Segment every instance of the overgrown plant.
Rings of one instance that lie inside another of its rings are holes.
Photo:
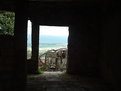
[[[36,73],[39,74],[41,74],[45,71],[42,69],[38,69]]]
[[[14,35],[14,28],[15,14],[12,12],[0,11],[0,36],[1,34],[10,35]]]

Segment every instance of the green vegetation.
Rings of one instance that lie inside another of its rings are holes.
[[[39,69],[38,69],[36,73],[37,74],[42,74],[44,71],[45,70]]]
[[[14,28],[15,14],[12,12],[0,11],[0,36],[1,34],[10,35],[14,35]]]

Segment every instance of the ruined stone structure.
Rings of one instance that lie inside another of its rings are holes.
[[[4,10],[11,11],[15,12],[15,28],[13,40],[15,41],[9,44],[14,44],[14,49],[12,45],[10,48],[12,51],[12,55],[7,52],[2,52],[1,50],[5,42],[5,45],[11,41],[4,41],[4,42],[0,40],[0,45],[2,45],[0,49],[0,91],[25,91],[26,87],[27,69],[26,61],[27,39],[27,20],[32,20],[32,53],[33,73],[38,69],[38,59],[39,29],[39,25],[44,25],[65,26],[69,26],[68,52],[67,71],[68,74],[77,74],[81,76],[87,76],[98,77],[103,79],[108,82],[113,86],[115,91],[120,91],[121,89],[121,52],[121,32],[120,34],[121,28],[121,9],[120,2],[104,0],[15,0],[17,1],[11,0],[0,0],[0,10]],[[8,53],[10,58],[6,59]]]
[[[39,57],[39,63],[38,64],[40,69],[43,69],[45,71],[62,71],[66,70],[67,60],[67,49],[65,48],[61,48],[59,49],[53,49],[49,50],[43,54]]]

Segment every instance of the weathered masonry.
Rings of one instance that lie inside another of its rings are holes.
[[[13,37],[7,36],[0,36],[0,91],[23,91],[26,89],[27,67],[26,59],[27,51],[27,21],[31,19],[32,25],[32,63],[33,67],[31,72],[36,73],[38,66],[38,59],[39,29],[39,25],[69,26],[68,52],[67,73],[70,74],[77,74],[81,76],[86,76],[99,77],[112,84],[115,90],[116,91],[120,91],[121,89],[121,62],[121,24],[121,5],[120,7],[121,2],[114,2],[106,0],[68,0],[16,0],[18,1],[10,0],[0,0],[0,11],[11,11],[15,12],[15,29]]]

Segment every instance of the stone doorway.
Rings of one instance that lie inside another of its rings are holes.
[[[69,27],[65,26],[47,26],[39,25],[38,31],[40,32],[35,33],[38,35],[36,36],[34,35],[32,31],[34,31],[32,27],[32,23],[29,19],[28,21],[28,32],[27,36],[28,34],[27,40],[28,38],[27,43],[27,55],[28,71],[32,72],[32,73],[34,72],[35,73],[39,71],[41,72],[42,71],[66,71],[67,60],[68,48],[67,46],[68,44]],[[34,58],[35,56],[36,58],[36,59]],[[36,48],[36,53],[35,51]],[[35,31],[37,31],[36,29]],[[36,40],[36,44],[35,42]],[[35,62],[36,60],[36,64]],[[36,67],[36,71],[35,69]]]

